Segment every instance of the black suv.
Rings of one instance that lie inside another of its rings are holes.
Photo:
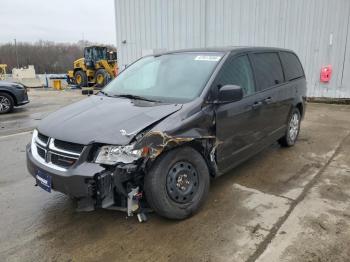
[[[17,83],[8,82],[4,81],[0,81],[0,114],[8,113],[12,111],[15,105],[16,106],[20,106],[29,103],[29,101],[26,88],[21,84]]]
[[[276,141],[283,146],[293,146],[299,134],[300,122],[305,112],[306,82],[302,65],[294,52],[285,49],[232,47],[226,48],[181,50],[144,57],[132,64],[98,94],[59,110],[43,120],[33,134],[32,141],[27,147],[27,166],[38,185],[49,192],[53,189],[77,198],[78,210],[92,210],[96,208],[106,208],[127,211],[128,215],[137,214],[140,220],[147,209],[152,209],[164,217],[175,219],[183,219],[195,213],[203,203],[209,191],[210,178],[218,177]]]

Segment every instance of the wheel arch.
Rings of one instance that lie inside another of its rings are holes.
[[[213,147],[215,147],[215,145],[212,145],[208,146],[208,143],[211,144],[211,141],[205,140],[201,139],[203,140],[194,140],[190,142],[184,144],[183,146],[187,146],[191,147],[201,154],[201,155],[205,161],[208,167],[209,171],[211,177],[215,177],[217,174],[216,164],[214,161],[214,163],[209,159],[211,158],[210,154],[212,153]]]
[[[203,158],[208,168],[211,177],[216,177],[217,173],[216,161],[212,162],[211,159],[211,153],[212,153],[215,146],[210,139],[195,139],[195,138],[188,141],[184,141],[170,147],[166,147],[153,158],[150,158],[148,162],[147,163],[147,167],[148,169],[152,167],[154,163],[160,159],[163,155],[173,150],[181,148],[190,147],[198,152]]]
[[[295,107],[298,109],[301,116],[302,118],[304,115],[304,107],[303,103],[299,102],[300,103],[297,103]]]
[[[18,102],[16,96],[11,92],[5,89],[4,91],[4,89],[0,89],[0,93],[5,93],[11,96],[14,102],[14,105],[17,106],[18,104]]]
[[[73,73],[74,76],[76,72],[79,71],[83,71],[84,72],[83,68],[79,67],[80,68],[74,68]]]

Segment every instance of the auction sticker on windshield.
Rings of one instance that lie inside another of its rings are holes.
[[[195,60],[200,61],[211,61],[216,62],[220,60],[221,58],[221,56],[208,56],[198,55],[200,56],[196,56],[195,59]]]

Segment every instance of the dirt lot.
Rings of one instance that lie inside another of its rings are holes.
[[[31,104],[17,110],[12,115],[0,116],[0,261],[206,261],[350,261],[350,106],[318,104],[309,104],[298,143],[294,148],[282,149],[276,144],[267,149],[249,161],[216,180],[212,181],[210,195],[206,204],[196,216],[184,221],[168,221],[153,214],[147,223],[140,224],[135,217],[126,219],[125,214],[114,211],[101,210],[89,213],[77,213],[71,200],[60,193],[48,193],[34,186],[34,179],[26,172],[24,148],[31,136],[30,131],[44,116],[62,106],[84,98],[77,92],[63,92],[30,90]]]

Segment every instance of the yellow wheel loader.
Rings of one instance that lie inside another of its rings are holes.
[[[84,57],[74,61],[74,69],[69,71],[68,72],[68,82],[74,84],[79,87],[86,87],[93,86],[97,88],[102,88],[116,76],[118,72],[116,51],[108,51],[106,46],[90,46],[84,48]]]
[[[0,80],[5,80],[6,76],[6,71],[7,65],[5,64],[0,64]]]

